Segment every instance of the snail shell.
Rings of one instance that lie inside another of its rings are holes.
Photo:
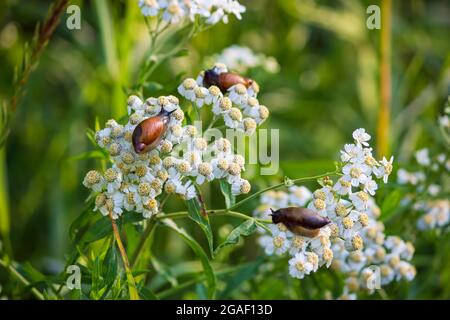
[[[231,86],[238,84],[242,84],[247,88],[253,84],[253,80],[248,78],[243,77],[238,74],[230,72],[226,72],[218,73],[215,69],[205,70],[204,79],[204,85],[208,87],[214,85],[218,87],[222,92],[226,92]]]
[[[155,148],[159,143],[162,139],[167,128],[170,118],[171,113],[164,110],[162,110],[159,114],[153,117],[148,118],[139,123],[134,130],[132,136],[132,142],[135,152],[139,154],[145,153]]]
[[[283,223],[289,230],[295,234],[303,236],[312,238],[318,235],[321,228],[329,224],[331,221],[327,218],[321,216],[314,211],[306,208],[294,207],[289,207],[281,209],[274,211],[272,209],[272,222],[276,224],[279,223]]]

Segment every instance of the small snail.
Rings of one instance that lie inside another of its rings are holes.
[[[331,222],[330,220],[326,218],[321,216],[314,211],[306,208],[294,207],[289,207],[281,209],[275,211],[271,209],[272,213],[272,222],[276,224],[283,223],[289,230],[295,234],[311,238],[315,237],[319,234],[320,228],[325,226]]]
[[[153,149],[158,145],[162,138],[167,128],[170,118],[170,114],[176,110],[176,109],[170,112],[168,112],[163,109],[159,114],[153,117],[148,118],[139,123],[134,130],[132,136],[132,142],[135,152],[139,154],[147,152]]]
[[[231,86],[238,84],[243,84],[247,89],[255,82],[251,79],[243,77],[238,74],[230,72],[224,72],[218,73],[216,69],[214,68],[205,71],[203,81],[204,85],[208,87],[214,85],[218,87],[222,92],[226,92]]]

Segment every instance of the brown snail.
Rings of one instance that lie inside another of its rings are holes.
[[[153,149],[158,145],[162,138],[167,128],[170,118],[170,114],[176,110],[176,109],[170,112],[168,112],[163,109],[159,114],[153,117],[148,118],[139,123],[135,128],[132,135],[132,142],[135,152],[139,154],[147,152]]]
[[[204,85],[208,87],[214,85],[218,87],[222,92],[226,92],[232,86],[237,84],[241,84],[248,88],[255,82],[251,79],[243,77],[238,74],[230,72],[224,72],[218,73],[216,69],[214,68],[205,71],[203,81]]]
[[[289,207],[281,209],[275,211],[271,209],[272,213],[272,222],[276,224],[283,223],[286,227],[289,230],[295,234],[303,236],[312,238],[318,235],[321,228],[327,225],[331,222],[328,218],[321,216],[314,211],[306,208],[294,207]]]

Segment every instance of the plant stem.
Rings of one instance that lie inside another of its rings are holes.
[[[125,249],[121,240],[120,234],[116,223],[112,216],[112,214],[110,211],[109,216],[112,226],[117,245],[121,254],[124,266],[126,272],[128,288],[129,288],[130,300],[139,300],[140,298],[138,294],[135,281],[133,276],[131,272],[130,266],[127,255]]]
[[[131,264],[132,268],[134,268],[138,262],[141,255],[149,237],[151,238],[156,223],[154,218],[152,218],[147,225],[145,230],[141,237],[137,247],[135,251],[131,260]],[[170,196],[170,194],[165,194],[160,202],[159,211],[163,211],[162,210],[167,200]]]
[[[155,69],[165,60],[170,58],[179,52],[182,47],[194,36],[196,27],[193,23],[191,29],[187,37],[186,37],[181,41],[171,50],[165,54],[160,54],[157,61],[151,61],[151,64],[148,65],[147,68],[142,68],[143,72],[139,75],[139,79],[138,84],[139,91],[142,91],[145,81],[150,78]],[[152,48],[150,48],[152,56],[157,54],[159,51],[155,49],[156,45],[156,35],[153,40],[151,39]],[[158,31],[158,35],[163,32],[167,28],[163,28]]]
[[[15,88],[14,93],[10,101],[10,107],[14,112],[21,96],[22,89],[28,81],[29,77],[31,73],[35,68],[42,53],[47,45],[49,40],[58,24],[60,17],[64,12],[64,10],[67,5],[69,1],[67,0],[60,0],[54,5],[52,5],[51,10],[48,15],[42,26],[38,31],[38,37],[34,47],[33,46],[30,58],[30,62],[26,65],[24,70],[19,76],[15,84]]]
[[[286,186],[285,182],[272,186],[266,188],[258,191],[251,195],[238,202],[234,205],[229,208],[230,211],[235,209],[241,206],[247,202],[253,199],[261,194],[271,190]],[[290,181],[294,184],[300,182],[319,179],[327,176],[337,174],[337,170],[332,172],[328,172],[320,175],[308,177],[298,178]]]
[[[272,223],[270,220],[258,219],[233,210],[263,193],[271,190],[286,186],[286,183],[282,182],[284,183],[277,184],[258,191],[244,199],[227,209],[216,209],[206,210],[208,216],[213,215],[227,215],[237,217],[243,219],[253,219],[261,224],[268,223]],[[188,213],[187,211],[180,211],[171,213],[158,215],[154,218],[157,220],[168,219],[174,219],[187,217]],[[296,183],[310,180],[314,180],[332,175],[337,174],[337,170],[332,172],[329,172],[319,175],[308,177],[298,178],[290,181],[293,183]]]
[[[210,209],[212,210],[207,210],[207,213],[209,217],[210,215],[217,216],[222,216],[226,215],[235,217],[240,218],[246,220],[253,219],[261,223],[271,223],[271,221],[270,220],[258,219],[248,215],[246,215],[242,213],[234,211],[230,211],[229,209]],[[170,219],[176,219],[188,217],[188,212],[186,211],[178,211],[180,212],[176,212],[165,214],[161,214],[156,216],[155,219],[157,220]]]
[[[205,131],[205,132],[212,128],[215,123],[219,118],[219,116],[218,118],[215,114],[214,116],[210,123]]]
[[[390,112],[391,96],[391,27],[392,5],[391,0],[382,0],[381,5],[382,6],[381,11],[381,46],[380,51],[381,51],[380,74],[380,107],[378,116],[377,133],[377,146],[378,158],[384,155],[388,155],[389,149]]]
[[[0,265],[7,269],[10,273],[11,274],[24,285],[26,286],[30,286],[30,282],[24,277],[9,263],[7,263],[1,259],[0,260]],[[42,293],[39,292],[36,288],[32,287],[31,286],[31,291],[37,299],[41,300],[45,300],[45,298]]]
[[[148,240],[154,229],[155,223],[155,219],[151,219],[148,223],[145,230],[141,237],[136,249],[131,259],[131,268],[135,268],[144,249]]]

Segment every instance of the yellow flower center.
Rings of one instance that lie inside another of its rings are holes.
[[[321,199],[315,199],[314,202],[314,206],[319,210],[324,210],[326,206],[324,201]]]
[[[280,236],[277,236],[273,238],[273,243],[276,248],[280,248],[282,247],[284,243],[284,239]]]
[[[355,167],[351,169],[350,172],[350,176],[353,178],[358,178],[361,174],[361,170],[358,168]]]

